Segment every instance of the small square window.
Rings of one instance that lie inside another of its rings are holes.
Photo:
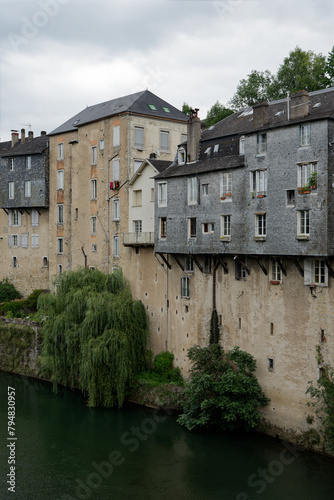
[[[165,217],[161,217],[160,220],[160,228],[159,226],[160,235],[159,233],[160,239],[165,239],[167,235],[167,218]]]
[[[289,206],[291,207],[295,206],[295,190],[287,190],[286,193],[286,206],[289,207]]]
[[[214,223],[203,223],[202,225],[202,229],[204,234],[210,234],[214,233]]]
[[[272,358],[268,358],[268,371],[274,372],[272,371],[274,371],[274,359]]]
[[[204,196],[208,196],[209,193],[208,192],[209,184],[202,184],[202,195]]]
[[[150,109],[156,111],[157,111],[157,109],[155,105],[151,104],[149,104]],[[166,109],[168,109],[167,107]]]

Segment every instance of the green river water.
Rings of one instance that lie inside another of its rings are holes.
[[[190,433],[177,424],[175,416],[136,406],[129,406],[121,410],[88,408],[81,393],[61,388],[54,394],[51,384],[36,380],[0,372],[0,500],[31,500],[212,500],[334,500],[334,461],[289,445],[281,441],[258,434],[222,434]],[[8,387],[15,389],[15,435],[9,437],[7,402]]]

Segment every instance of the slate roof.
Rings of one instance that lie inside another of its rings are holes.
[[[167,169],[161,173],[154,177],[157,179],[175,177],[187,175],[194,175],[200,173],[221,170],[236,168],[244,166],[244,156],[236,155],[229,155],[231,156],[222,157],[210,158],[200,161],[198,161],[181,165],[180,166],[174,163]]]
[[[11,141],[7,141],[0,144],[0,153],[3,157],[7,157],[27,155],[40,154],[44,152],[47,147],[47,143],[49,139],[47,135],[44,135],[28,140],[27,137],[24,143],[22,143],[20,138],[17,142],[12,149],[11,145]]]
[[[148,160],[156,170],[160,173],[161,173],[165,170],[170,166],[172,162],[170,161],[155,159],[149,158]]]
[[[83,110],[52,131],[49,135],[54,135],[72,131],[76,131],[79,127],[92,122],[127,112],[131,113],[184,122],[188,122],[188,116],[176,108],[149,91],[145,90],[140,92],[118,98],[91,106],[87,107]],[[155,107],[155,109],[151,109],[150,105]],[[164,111],[165,107],[168,111]]]

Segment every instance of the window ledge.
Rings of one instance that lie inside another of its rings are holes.
[[[311,238],[307,235],[299,235],[298,237],[297,235],[297,240],[304,241],[304,240],[308,240]]]
[[[267,241],[266,240],[266,236],[255,236],[254,239],[254,241],[261,242]]]
[[[220,237],[220,241],[225,242],[229,242],[231,241],[231,237]]]
[[[270,280],[270,284],[275,285],[280,285],[281,283],[281,281],[277,280]]]

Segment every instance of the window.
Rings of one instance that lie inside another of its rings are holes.
[[[187,141],[187,134],[181,134],[181,142],[183,142]]]
[[[57,146],[57,160],[60,161],[64,159],[64,144],[62,143],[58,143]]]
[[[304,284],[309,285],[328,286],[328,269],[326,265],[325,259],[317,258],[312,259],[310,258],[304,258]]]
[[[105,147],[105,142],[104,138],[103,138],[99,140],[99,147],[100,151],[103,151]]]
[[[119,257],[119,236],[117,235],[118,236],[114,236],[114,257]]]
[[[13,256],[12,263],[13,267],[17,267],[17,257],[15,256]]]
[[[188,221],[188,232],[189,238],[196,238],[196,218],[189,218]]]
[[[169,132],[167,131],[160,131],[160,147],[162,151],[169,151]]]
[[[210,234],[214,232],[214,223],[203,223],[202,225],[202,229],[204,234]]]
[[[232,191],[232,173],[230,172],[225,172],[227,173],[222,173],[220,177],[220,196],[222,200],[226,199],[229,200],[231,199]]]
[[[14,171],[14,160],[15,159],[11,158],[9,160],[9,171]]]
[[[63,190],[64,188],[64,170],[58,170],[57,173],[57,190]]]
[[[57,207],[57,224],[62,224],[64,223],[64,219],[63,215],[64,213],[63,208],[63,204],[58,204]]]
[[[163,107],[163,109],[166,113],[170,113],[170,111],[168,107]]]
[[[255,219],[255,236],[258,237],[266,237],[266,214],[256,214]]]
[[[157,109],[155,105],[151,104],[149,104],[150,109],[154,111],[157,111]],[[167,107],[166,109],[168,109]]]
[[[154,202],[154,188],[151,188],[151,202]]]
[[[213,153],[218,153],[219,151],[219,144],[215,144],[213,151]]]
[[[272,371],[270,372],[274,371],[274,359],[272,358],[268,358],[268,371]]]
[[[32,161],[32,160],[31,156],[27,156],[29,157],[26,157],[26,168],[27,170],[31,169]]]
[[[258,171],[251,172],[250,175],[250,188],[251,192],[258,196],[265,195],[266,195],[267,189],[267,170],[256,170]]]
[[[189,281],[189,277],[187,277],[183,276],[181,279],[181,297],[185,298],[189,298],[190,294]]]
[[[308,163],[306,164],[298,165],[298,187],[304,187],[308,185],[310,180],[314,177],[316,178],[317,176],[317,165],[313,163]]]
[[[159,220],[160,220],[159,229],[159,235],[160,239],[165,239],[167,234],[167,218],[165,217],[160,217]]]
[[[186,158],[185,150],[184,148],[180,148],[178,151],[178,161],[179,165],[185,164]]]
[[[142,127],[135,127],[134,131],[135,133],[135,138],[134,136],[135,142],[135,147],[139,148],[143,148],[144,146],[144,128]]]
[[[48,257],[43,257],[43,267],[48,267]]]
[[[245,153],[245,136],[241,136],[239,140],[239,153],[240,155],[244,155]]]
[[[205,255],[203,259],[203,272],[208,274],[211,273],[211,256],[207,256]]]
[[[12,216],[12,224],[8,224],[10,225],[17,226],[21,226],[21,214],[19,210],[15,209],[15,210],[9,212],[9,216],[13,215]]]
[[[246,262],[239,259],[235,259],[235,278],[238,280],[246,280],[247,276],[247,274],[245,266],[243,265]]]
[[[91,200],[93,200],[97,199],[97,179],[92,179],[90,182],[90,196]]]
[[[120,207],[119,203],[119,199],[115,199],[114,201],[113,199],[113,218],[114,220],[118,220],[120,219],[120,215],[119,208]]]
[[[113,127],[113,146],[115,147],[120,145],[120,125],[118,125]]]
[[[31,181],[25,181],[24,187],[25,195],[26,198],[30,198],[31,196]]]
[[[165,182],[161,183],[158,183],[158,206],[167,206],[167,183]]]
[[[96,226],[97,218],[96,216],[92,216],[91,219],[91,234],[96,234],[96,230],[97,228]]]
[[[75,208],[75,220],[78,220],[78,208]]]
[[[91,149],[91,164],[97,164],[97,146],[93,146]]]
[[[191,205],[196,204],[197,202],[197,178],[195,177],[189,177],[187,183],[188,181],[188,204]]]
[[[14,199],[14,182],[9,182],[8,185],[8,193],[9,199]]]
[[[62,264],[58,264],[58,274],[61,275],[63,271],[63,267]]]
[[[20,245],[20,239],[19,235],[14,234],[14,236],[13,234],[11,238],[12,246],[15,247],[19,247]]]
[[[190,272],[194,271],[194,267],[193,258],[188,255],[186,255],[185,262],[185,270]]]
[[[137,171],[142,164],[143,162],[143,160],[134,160],[134,171],[137,172]]]
[[[133,190],[133,206],[142,206],[142,190]]]
[[[32,209],[31,218],[31,224],[34,228],[35,227],[39,225],[39,211],[38,213],[37,209]]]
[[[209,184],[202,184],[202,195],[204,196],[208,196],[209,193],[208,192]]]
[[[310,145],[310,124],[301,124],[299,128],[300,146],[305,146]]]
[[[231,235],[231,215],[224,215],[222,216],[221,217],[221,238],[226,238],[230,239]]]
[[[92,244],[92,252],[96,252],[97,250],[97,245],[96,244]]]
[[[310,231],[309,210],[299,210],[297,213],[297,236],[305,237],[309,237],[310,233]]]
[[[134,220],[133,222],[134,228],[134,232],[137,233],[141,233],[142,231],[142,220]]]
[[[21,237],[21,247],[23,248],[27,248],[28,246],[28,234],[22,234]]]
[[[259,133],[257,136],[257,154],[264,154],[266,153],[267,145],[267,138],[266,133]]]
[[[32,234],[32,245],[31,243],[32,248],[38,248],[39,244],[39,235],[37,234]]]
[[[282,277],[281,268],[280,268],[278,263],[276,260],[272,259],[271,262],[271,281],[281,281]]]
[[[295,206],[295,190],[287,190],[286,193],[286,205],[287,207],[292,206],[290,207]]]
[[[119,181],[120,177],[120,167],[119,158],[115,158],[117,159],[113,159],[113,181]]]
[[[61,238],[57,238],[57,252],[58,254],[62,254],[63,252],[63,238],[59,237]]]

